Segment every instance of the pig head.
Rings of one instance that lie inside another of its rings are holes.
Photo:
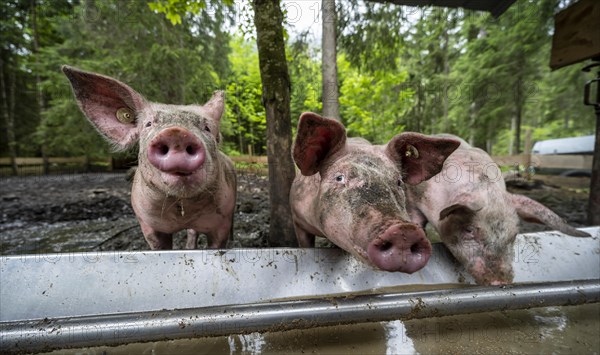
[[[413,273],[426,265],[431,253],[431,246],[420,226],[410,222],[405,205],[404,183],[416,184],[433,176],[440,171],[447,156],[460,145],[457,141],[445,138],[431,138],[415,133],[405,133],[396,135],[384,146],[373,145],[361,138],[347,139],[344,126],[335,120],[321,117],[313,113],[303,113],[300,118],[292,156],[301,173],[294,180],[290,194],[293,220],[298,241],[301,247],[313,247],[316,235],[325,237],[341,248],[381,270]]]
[[[409,186],[407,190],[409,213],[413,222],[425,226],[429,221],[439,234],[442,241],[456,258],[475,279],[478,284],[489,285],[498,285],[511,283],[514,275],[512,266],[514,241],[519,229],[519,218],[528,221],[547,225],[552,228],[573,236],[585,237],[589,235],[570,226],[550,209],[525,196],[508,193],[500,170],[487,153],[480,149],[472,147],[461,139],[461,146],[451,154],[444,164],[444,169],[436,176],[415,186]]]
[[[63,65],[62,69],[70,81],[79,106],[91,123],[118,149],[126,149],[139,142],[138,166],[133,181],[131,198],[134,211],[147,241],[152,249],[172,249],[172,233],[185,229],[188,233],[186,248],[196,248],[198,233],[206,233],[209,247],[225,247],[231,230],[236,191],[236,179],[232,162],[217,149],[220,137],[219,124],[224,108],[223,92],[218,92],[204,105],[172,105],[149,102],[141,95],[125,84],[112,78]]]

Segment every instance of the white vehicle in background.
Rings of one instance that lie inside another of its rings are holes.
[[[591,176],[591,157],[594,155],[595,135],[589,135],[587,136],[573,137],[547,140],[535,142],[531,152],[532,157],[539,156],[542,163],[536,168],[537,173],[556,174],[563,176]],[[546,160],[543,155],[566,156],[572,156],[573,159],[563,160],[568,163],[563,166],[552,164],[552,166],[545,166],[544,161]],[[577,165],[576,161],[583,161],[576,169],[573,164]]]

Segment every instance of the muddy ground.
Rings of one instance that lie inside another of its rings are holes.
[[[130,205],[130,183],[126,181],[125,173],[79,174],[23,177],[0,177],[0,255],[17,254],[111,250],[148,250],[147,246]],[[266,177],[254,174],[238,174],[238,195],[234,226],[234,237],[229,247],[268,247],[269,214],[268,183]],[[584,226],[588,194],[586,190],[561,188],[556,186],[541,185],[530,190],[511,186],[511,192],[525,194],[550,207],[574,226]],[[174,239],[175,249],[182,249],[185,242],[184,232],[180,232]],[[544,230],[543,226],[525,223],[521,230],[525,232]],[[206,239],[200,239],[199,247],[206,247]],[[327,242],[321,242],[320,246],[326,246]]]

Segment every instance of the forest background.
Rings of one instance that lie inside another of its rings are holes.
[[[591,110],[582,104],[582,86],[588,79],[577,64],[551,72],[548,65],[553,29],[553,15],[573,2],[554,0],[519,0],[497,19],[483,12],[431,7],[419,8],[380,4],[358,0],[337,0],[337,40],[340,117],[351,136],[361,136],[375,143],[383,143],[399,132],[454,133],[495,155],[516,154],[524,149],[523,132],[530,131],[533,140],[593,134],[594,122]],[[110,145],[101,138],[79,111],[59,66],[66,64],[111,76],[127,83],[150,100],[175,104],[204,103],[216,89],[226,90],[226,112],[222,122],[223,150],[230,155],[249,154],[266,155],[266,113],[261,101],[262,90],[251,5],[247,2],[206,0],[198,3],[198,9],[178,18],[164,15],[159,8],[163,2],[148,0],[5,0],[0,5],[0,111],[0,156],[69,156],[107,157],[111,154]],[[293,127],[303,111],[320,112],[322,107],[320,39],[310,28],[299,28],[299,22],[321,28],[320,3],[312,0],[283,2],[286,48],[291,86],[291,114]]]

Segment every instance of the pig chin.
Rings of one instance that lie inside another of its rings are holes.
[[[476,280],[477,284],[484,285],[488,285],[497,286],[511,284],[513,280],[513,274],[511,269],[511,272],[500,275],[498,273],[490,272],[480,272],[479,268],[475,268],[470,270],[471,274],[473,275]]]
[[[184,198],[194,194],[200,193],[204,190],[205,186],[206,175],[203,170],[198,170],[191,173],[170,173],[160,172],[160,178],[161,182],[164,187],[164,191],[169,195]]]
[[[466,267],[467,271],[473,276],[479,285],[494,285],[496,286],[510,284],[513,280],[513,271],[511,266],[501,261],[497,261],[502,266],[498,267],[490,268],[489,265],[491,261],[487,259],[487,261],[480,257],[476,257],[469,261]]]
[[[156,169],[148,178],[149,185],[153,186],[157,190],[165,195],[180,198],[188,198],[193,197],[204,192],[209,184],[207,175],[205,168],[201,168],[191,172],[166,172]]]

